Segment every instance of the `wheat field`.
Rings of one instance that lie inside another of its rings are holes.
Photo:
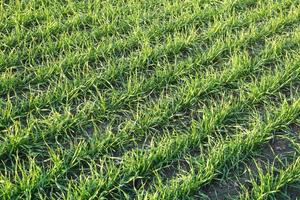
[[[88,0],[0,0],[0,195],[0,199],[145,199],[153,200],[162,199],[300,199],[300,4],[299,0]]]

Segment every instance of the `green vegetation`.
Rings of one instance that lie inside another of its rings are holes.
[[[261,0],[171,0],[106,0],[69,1],[27,0],[2,0],[0,7],[0,199],[200,199],[295,199],[300,197],[300,193],[296,188],[300,187],[300,37],[300,0],[265,1]]]

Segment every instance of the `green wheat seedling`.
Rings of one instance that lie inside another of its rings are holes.
[[[298,129],[300,108],[299,93],[300,71],[300,1],[227,0],[223,1],[211,0],[164,0],[136,1],[110,0],[66,1],[50,0],[8,1],[2,0],[0,6],[0,199],[219,199],[233,198],[240,199],[274,199],[284,197],[290,200],[300,194],[288,188],[299,183],[300,170]],[[272,142],[277,135],[288,139],[285,145],[292,146],[292,158],[281,154],[282,145]],[[274,145],[276,155],[267,155],[268,161],[260,163],[259,156],[271,153],[264,149],[268,143]],[[219,186],[228,183],[234,177],[240,184],[235,188],[236,192]],[[275,162],[285,163],[280,168]],[[256,167],[249,167],[249,161]]]

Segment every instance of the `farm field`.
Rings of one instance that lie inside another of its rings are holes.
[[[0,199],[141,199],[145,200],[204,199],[300,199],[300,0],[138,0],[87,0],[83,1],[51,0],[1,0],[0,8]]]

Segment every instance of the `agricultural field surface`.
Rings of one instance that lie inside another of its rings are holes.
[[[75,200],[102,199],[173,200],[182,199],[219,200],[231,199],[254,200],[277,199],[281,200],[300,199],[300,0],[0,0],[0,200],[53,199]]]

